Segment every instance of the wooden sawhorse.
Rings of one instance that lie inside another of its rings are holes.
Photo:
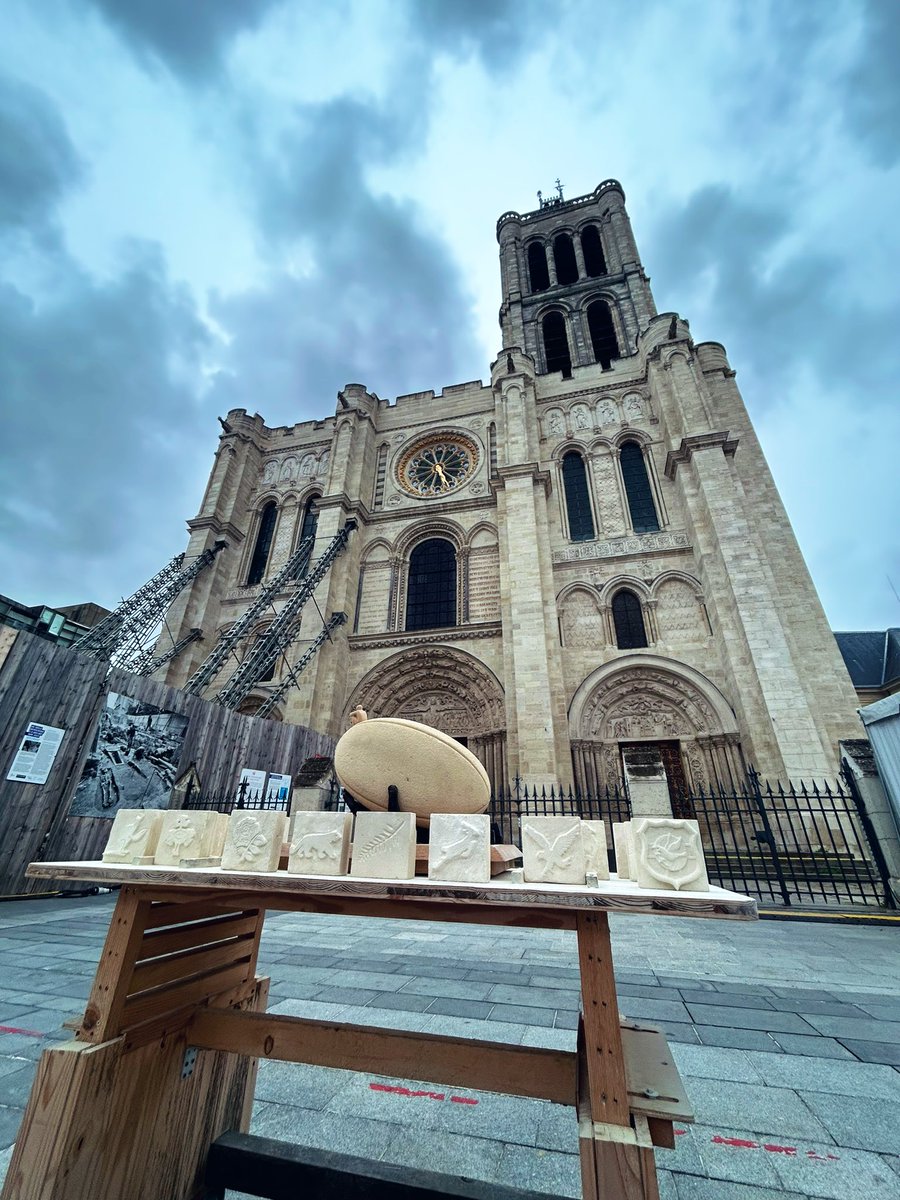
[[[210,1147],[223,1132],[248,1129],[258,1058],[266,1057],[548,1100],[576,1107],[584,1200],[658,1200],[653,1146],[673,1146],[673,1122],[693,1119],[663,1035],[651,1026],[619,1019],[606,912],[615,911],[753,919],[755,902],[717,888],[706,894],[654,893],[615,881],[600,890],[545,885],[400,883],[372,880],[124,866],[98,863],[40,863],[28,868],[31,876],[122,885],[86,1009],[74,1040],[43,1052],[0,1200],[199,1200],[209,1194],[204,1179]],[[266,1014],[268,980],[255,977],[259,943],[267,909],[575,930],[581,974],[582,1015],[576,1052],[528,1047]]]

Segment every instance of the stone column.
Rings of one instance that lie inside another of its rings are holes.
[[[596,512],[598,521],[598,536],[609,538],[624,536],[627,531],[624,498],[621,487],[615,452],[609,447],[601,447],[589,456]]]

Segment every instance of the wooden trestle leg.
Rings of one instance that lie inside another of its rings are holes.
[[[189,1024],[200,1007],[223,1007],[264,1011],[269,981],[254,978],[264,911],[236,899],[192,896],[155,903],[142,889],[125,887],[120,894],[81,1027],[73,1041],[43,1052],[2,1193],[2,1200],[192,1200],[203,1192],[203,1169],[210,1144],[225,1130],[246,1127],[255,1078],[255,1059],[222,1050],[189,1050]]]
[[[578,1114],[583,1200],[659,1200],[652,1140],[646,1117],[631,1116],[607,916],[602,913],[580,913],[576,919],[583,1011],[578,1040],[579,1090]]]

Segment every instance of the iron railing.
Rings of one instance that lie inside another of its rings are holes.
[[[181,808],[204,811],[213,811],[228,814],[238,809],[280,811],[288,811],[289,801],[287,797],[279,796],[272,792],[251,791],[246,780],[240,783],[236,789],[223,793],[206,794],[189,786],[180,804]]]

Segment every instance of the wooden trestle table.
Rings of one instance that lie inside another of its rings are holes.
[[[248,1130],[258,1058],[278,1059],[548,1100],[576,1108],[584,1200],[658,1200],[653,1146],[673,1146],[673,1123],[693,1117],[663,1034],[652,1025],[619,1019],[607,913],[754,919],[755,901],[714,887],[707,893],[649,891],[615,878],[597,888],[493,882],[478,885],[245,872],[68,862],[31,864],[29,877],[122,887],[84,1014],[73,1039],[42,1053],[1,1200],[195,1200],[206,1195],[204,1173],[211,1144],[227,1130]],[[581,974],[582,1010],[576,1051],[536,1048],[266,1014],[268,980],[255,976],[265,912],[271,910],[575,930]]]

